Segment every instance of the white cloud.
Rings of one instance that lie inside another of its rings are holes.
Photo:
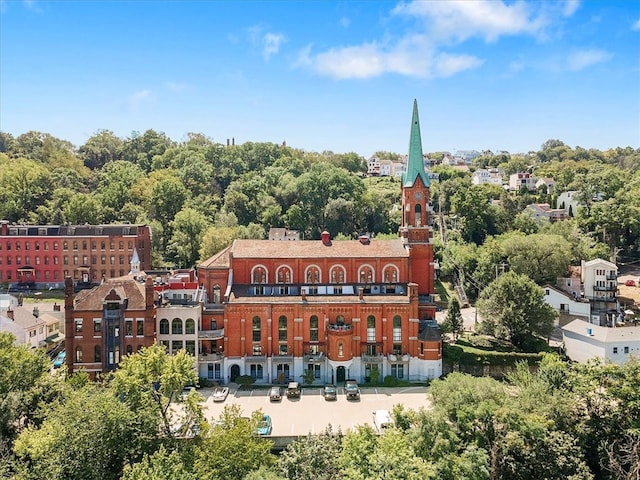
[[[640,19],[639,19],[633,23],[632,26],[632,30],[640,30]]]
[[[273,55],[278,53],[281,45],[286,39],[284,35],[279,33],[274,33],[268,32],[262,37],[263,49],[263,57],[266,61]]]
[[[339,22],[340,26],[344,28],[348,28],[349,27],[351,22],[349,18],[344,16],[340,18]]]
[[[338,79],[362,79],[375,77],[387,73],[392,73],[409,76],[422,77],[448,77],[456,73],[478,67],[484,61],[471,55],[457,55],[446,53],[436,53],[424,36],[416,35],[411,37],[407,37],[393,46],[389,47],[373,42],[355,46],[329,50],[312,56],[310,45],[301,51],[295,66],[301,67],[305,66],[311,68],[320,74]]]
[[[569,70],[574,71],[578,71],[596,64],[605,62],[611,59],[612,55],[607,51],[599,49],[590,49],[576,52],[568,56],[566,65]]]
[[[246,29],[248,36],[249,43],[255,48],[260,50],[265,61],[269,60],[271,56],[278,53],[282,44],[286,42],[286,38],[283,34],[265,31],[265,27],[262,25],[255,25]]]
[[[131,111],[137,111],[141,103],[148,101],[151,97],[151,91],[146,89],[134,93],[128,97],[128,106]]]
[[[448,41],[461,42],[469,38],[476,37],[482,38],[489,42],[495,41],[500,37],[505,35],[534,34],[541,31],[546,23],[542,16],[536,18],[530,9],[530,5],[521,1],[508,5],[502,2],[488,0],[468,1],[420,1],[399,4],[393,11],[394,14],[415,17],[423,20],[425,31],[433,38],[444,42]]]
[[[576,12],[580,5],[580,0],[567,0],[565,4],[562,12],[564,17],[569,17],[571,16]]]

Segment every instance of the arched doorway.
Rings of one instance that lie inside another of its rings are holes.
[[[336,370],[336,381],[337,383],[344,382],[346,378],[346,374],[345,367],[343,366],[338,366]]]
[[[239,365],[232,365],[230,371],[230,381],[233,382],[235,381],[238,376],[240,376],[240,369]]]

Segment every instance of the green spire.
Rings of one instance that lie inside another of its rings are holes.
[[[417,100],[414,99],[410,138],[408,159],[406,172],[403,177],[403,187],[412,187],[419,176],[426,187],[430,185],[429,179],[424,169],[421,137],[418,113]]]

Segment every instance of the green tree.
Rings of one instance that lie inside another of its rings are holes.
[[[231,245],[234,239],[239,237],[238,229],[234,227],[210,226],[205,232],[202,239],[199,252],[201,261],[203,261],[218,253]]]
[[[562,236],[541,234],[533,234],[529,235],[511,235],[503,239],[502,246],[511,270],[516,273],[526,275],[539,285],[549,282],[554,283],[557,278],[563,276],[567,273],[571,258],[571,245]]]
[[[173,235],[167,250],[175,252],[178,264],[184,267],[190,267],[195,265],[199,258],[200,243],[204,232],[206,231],[209,225],[205,216],[201,213],[191,208],[185,208],[176,214],[172,224]]]
[[[248,474],[262,466],[270,467],[275,464],[275,458],[270,452],[272,443],[266,439],[259,436],[255,431],[258,423],[258,419],[262,416],[262,412],[254,412],[252,418],[243,418],[239,405],[226,405],[219,419],[220,423],[213,427],[208,434],[203,437],[201,446],[195,453],[194,471],[202,478],[214,480],[242,479]]]
[[[159,450],[151,454],[145,454],[141,462],[125,466],[124,471],[122,476],[122,480],[198,480],[200,477],[191,472],[177,451],[167,451],[162,445]]]
[[[446,317],[442,326],[443,333],[451,333],[453,336],[454,342],[457,341],[459,335],[463,333],[464,327],[459,301],[455,295],[450,297],[450,298]]]
[[[84,143],[78,150],[79,155],[86,167],[93,170],[100,169],[109,162],[121,160],[124,142],[110,130],[99,130]]]
[[[113,391],[92,384],[77,390],[70,390],[64,401],[52,404],[43,412],[45,419],[40,429],[31,427],[22,432],[15,443],[15,450],[18,461],[18,479],[51,479],[70,478],[82,480],[95,480],[118,479],[125,464],[137,461],[142,453],[155,449],[155,430],[153,422],[131,410],[127,404],[118,400]]]
[[[322,433],[300,438],[289,444],[279,457],[278,465],[283,477],[289,480],[331,480],[340,478],[340,469],[338,461],[341,450],[342,433],[333,431],[329,425]]]
[[[152,410],[160,428],[168,438],[173,438],[175,429],[171,428],[176,424],[181,425],[181,429],[187,430],[202,419],[202,407],[196,402],[192,401],[184,403],[184,411],[182,419],[178,418],[176,412],[171,408],[172,402],[176,401],[185,386],[197,384],[198,376],[193,366],[194,358],[184,350],[170,356],[163,345],[154,345],[143,349],[132,355],[125,356],[113,376],[112,384],[115,391],[134,412],[146,412]]]
[[[529,346],[535,336],[549,337],[553,329],[553,322],[557,315],[553,308],[544,301],[544,291],[527,276],[513,272],[506,272],[482,291],[477,307],[483,318],[482,327],[483,331],[499,338],[507,339],[515,346],[524,348]]]

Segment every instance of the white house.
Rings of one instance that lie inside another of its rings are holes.
[[[515,173],[510,175],[509,180],[509,189],[512,191],[519,191],[524,186],[530,191],[535,191],[537,179],[533,175],[529,173]]]
[[[583,290],[583,297],[591,302],[591,322],[602,326],[613,325],[620,310],[617,293],[618,291],[617,280],[618,270],[616,265],[608,261],[601,259],[596,259],[586,262],[582,262],[581,274],[581,278]]]
[[[544,293],[544,301],[561,314],[581,317],[587,321],[590,319],[590,302],[562,291],[550,285],[546,285],[543,287]]]
[[[567,218],[566,217],[565,211],[561,209],[554,209],[550,208],[550,205],[546,203],[540,204],[530,204],[525,208],[525,212],[535,220],[538,221],[547,221],[554,222],[560,220]]]
[[[562,328],[565,350],[568,357],[572,360],[578,362],[586,362],[594,358],[598,358],[606,363],[624,364],[632,355],[640,357],[640,327],[621,327],[613,328],[594,325],[577,318]]]
[[[578,209],[582,204],[577,197],[578,191],[567,191],[562,193],[557,197],[556,207],[559,209],[563,209],[569,217],[574,217],[577,213]]]
[[[502,175],[501,171],[497,169],[478,169],[472,173],[472,184],[477,185],[481,185],[486,183],[501,186],[503,185]]]
[[[15,335],[15,345],[26,345],[32,348],[45,347],[61,340],[64,339],[61,329],[62,321],[59,314],[57,316],[52,312],[40,312],[40,305],[34,305],[33,308],[29,307],[21,306],[10,307],[0,311],[0,331],[10,333]],[[48,308],[43,305],[43,309]]]

